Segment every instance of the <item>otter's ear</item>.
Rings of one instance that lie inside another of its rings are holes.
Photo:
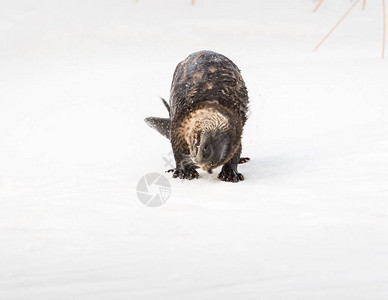
[[[155,129],[161,134],[167,138],[170,139],[170,119],[165,118],[149,117],[145,119],[145,121],[150,127]]]

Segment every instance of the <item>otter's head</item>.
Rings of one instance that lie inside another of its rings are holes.
[[[227,132],[220,130],[216,130],[214,131],[206,131],[201,134],[199,140],[194,144],[192,146],[191,156],[193,161],[204,170],[205,170],[211,173],[211,170],[223,164],[225,160],[229,155],[230,147],[230,140]]]
[[[213,169],[218,167],[230,159],[233,154],[232,152],[236,150],[234,146],[236,134],[236,130],[231,125],[230,119],[227,116],[216,110],[207,109],[198,111],[196,114],[192,115],[191,122],[192,125],[186,137],[186,140],[190,150],[190,155],[193,162],[202,169],[211,173]]]

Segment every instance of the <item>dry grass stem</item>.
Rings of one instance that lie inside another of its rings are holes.
[[[346,12],[334,26],[325,36],[317,45],[314,50],[315,51],[319,50],[318,49],[331,34],[345,18],[350,12],[359,2],[361,0],[358,0],[354,2],[354,3]]]
[[[382,54],[382,59],[384,59],[385,46],[386,34],[386,19],[385,4],[385,0],[382,0],[383,10],[383,37]]]
[[[324,0],[319,0],[318,4],[316,6],[313,11],[314,12],[316,12],[319,8],[323,1]]]

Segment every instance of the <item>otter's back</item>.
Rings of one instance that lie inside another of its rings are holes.
[[[172,119],[182,115],[191,110],[194,105],[203,101],[217,101],[222,105],[235,110],[245,120],[246,115],[248,108],[248,99],[247,90],[245,84],[238,68],[230,59],[220,54],[210,51],[202,51],[191,54],[183,61],[178,64],[174,73],[170,94],[171,116]]]

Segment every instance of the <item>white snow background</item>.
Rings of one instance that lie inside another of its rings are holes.
[[[0,299],[362,299],[388,299],[388,60],[381,60],[382,18],[381,1],[368,1],[364,12],[360,2],[316,53],[314,47],[353,3],[346,0],[325,0],[317,12],[311,12],[316,4],[309,0],[234,1],[230,0],[199,0],[192,6],[189,0],[149,1],[1,0],[0,5]],[[140,202],[136,194],[137,183],[146,173],[167,171],[166,159],[172,159],[169,141],[147,126],[143,120],[149,116],[167,117],[167,113],[158,96],[167,98],[175,65],[191,53],[203,49],[219,52],[233,60],[241,70],[249,91],[251,113],[243,137],[243,156],[249,156],[251,161],[239,167],[246,180],[237,184],[218,181],[216,172],[212,175],[201,172],[198,180],[182,181],[165,174],[171,185],[171,196],[163,206],[151,209]]]

